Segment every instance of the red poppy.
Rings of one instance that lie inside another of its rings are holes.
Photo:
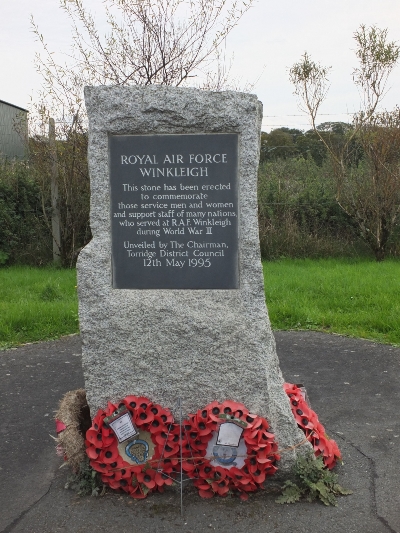
[[[200,464],[197,468],[197,472],[199,477],[205,479],[210,479],[213,477],[214,471],[214,467],[209,464],[209,461],[204,462],[206,463]]]
[[[175,471],[177,468],[179,461],[177,457],[162,458],[161,456],[160,456],[157,461],[153,461],[153,466],[163,470],[164,471],[169,473]]]
[[[252,444],[256,445],[258,441],[258,438],[257,440],[259,430],[252,429],[248,431],[246,431],[243,433],[243,437],[248,444]]]
[[[110,470],[112,469],[108,470],[111,471],[116,474],[115,475],[115,480],[127,479],[131,479],[132,475],[137,473],[137,471],[135,471],[135,467],[132,468],[131,466],[126,463],[125,464],[120,466],[120,464],[117,468]]]
[[[159,487],[163,487],[161,486],[166,485],[171,486],[174,482],[173,478],[166,472],[164,471],[157,471],[154,479],[156,484]]]
[[[265,470],[260,470],[259,468],[254,472],[252,472],[252,477],[257,484],[260,484],[264,482],[267,474]]]
[[[256,491],[259,486],[251,479],[250,478],[249,483],[246,484],[242,484],[241,489],[243,491],[248,492],[252,492]]]
[[[146,410],[141,407],[140,407],[134,411],[134,420],[137,426],[141,427],[152,422],[154,420],[154,416],[152,412],[151,411],[146,409]]]
[[[63,422],[56,418],[55,420],[56,430],[57,434],[58,434],[67,429],[67,427]]]
[[[176,425],[175,428],[171,428],[170,432],[169,430],[169,435],[168,442],[169,442],[171,446],[180,446],[180,438],[179,425]]]
[[[163,449],[163,453],[164,457],[168,458],[170,457],[177,456],[179,453],[179,440],[175,445],[173,442],[169,441],[165,446]]]
[[[198,436],[201,437],[210,435],[217,425],[217,423],[213,421],[209,418],[205,419],[201,417],[198,418],[196,417],[197,424],[197,428]],[[211,425],[210,423],[211,420]]]
[[[186,472],[192,472],[197,469],[197,465],[192,462],[188,461],[182,461],[182,470]]]
[[[255,456],[252,456],[252,457],[245,459],[245,464],[246,464],[249,471],[252,474],[258,470],[260,466],[260,465],[257,461]]]
[[[103,437],[102,432],[93,428],[91,428],[87,431],[86,436],[86,440],[90,442],[90,444],[91,444],[97,448],[102,448],[104,445]]]
[[[257,421],[258,416],[250,413],[245,414],[247,415],[243,415],[243,417],[241,417],[242,420],[246,422],[246,424],[247,424],[245,429],[249,430],[252,429],[254,425]]]
[[[309,406],[303,396],[300,389],[294,384],[284,383],[284,389],[290,400],[290,404],[292,412],[298,425],[304,432],[307,438],[312,444],[316,456],[322,455],[326,467],[332,469],[335,465],[337,461],[341,459],[340,451],[335,441],[327,438],[325,432],[324,426],[320,423],[316,414]]]
[[[168,431],[167,426],[167,425],[164,421],[160,415],[154,415],[154,418],[150,425],[149,431],[153,434]]]
[[[197,423],[196,421],[192,422],[192,418],[190,418],[194,415],[189,415],[188,419],[184,420],[184,421],[182,424],[182,434],[184,435],[188,432],[192,430],[193,427],[196,427]]]
[[[102,449],[98,457],[98,461],[102,463],[110,464],[115,462],[118,458],[119,456],[119,452],[117,443],[114,442],[113,445],[106,448]]]
[[[101,448],[97,448],[89,443],[89,445],[86,445],[86,452],[89,458],[93,460],[96,460],[98,457],[102,449]]]
[[[109,476],[107,476],[103,474],[101,477],[103,484],[107,485],[111,488],[115,490],[121,489],[120,488],[120,486],[119,481],[117,481]]]
[[[153,405],[153,403],[147,398],[143,396],[140,396],[136,398],[138,403],[137,408],[139,407],[145,410]]]
[[[138,483],[134,486],[129,484],[128,491],[130,495],[130,496],[136,499],[143,499],[147,497],[147,495],[148,491],[144,492],[142,485]]]
[[[104,409],[105,415],[105,416],[109,416],[114,412],[116,411],[118,407],[114,404],[110,402],[109,401],[105,410]]]
[[[218,416],[223,413],[223,409],[222,405],[218,402],[215,401],[211,403],[205,408],[209,413],[209,418],[213,421],[219,423],[221,422],[221,418]]]
[[[152,489],[156,486],[155,479],[154,479],[157,473],[154,469],[149,468],[144,471],[142,471],[137,474],[137,478],[138,482],[144,484],[148,489]]]
[[[231,478],[234,482],[236,484],[245,484],[243,485],[250,483],[251,479],[250,476],[246,475],[242,470],[236,467],[232,467],[229,471],[229,474]]]
[[[220,480],[224,479],[228,476],[229,470],[221,466],[216,466],[218,467],[214,467],[214,476],[213,476],[215,480]]]
[[[211,483],[212,490],[217,494],[221,496],[226,496],[229,491],[229,480],[223,480],[221,481],[215,481]]]
[[[199,495],[203,498],[207,499],[209,498],[213,498],[214,494],[211,488],[211,486],[208,490],[200,489],[199,491]]]
[[[97,431],[93,428],[89,429],[86,434],[86,439],[92,444],[98,448],[102,447],[103,448],[111,445],[115,441],[115,437],[114,432],[110,432],[107,428],[103,427]]]
[[[212,481],[211,480],[199,479],[195,479],[193,483],[197,488],[204,490],[208,490]]]
[[[244,406],[243,404],[229,400],[227,400],[222,403],[223,412],[226,414],[232,414],[232,415],[237,411],[246,412],[244,411],[249,412],[248,411]]]
[[[158,433],[154,434],[154,439],[157,444],[163,447],[164,445],[172,439],[170,432],[169,433],[167,429]]]
[[[102,411],[99,411],[93,419],[92,424],[93,428],[97,430],[100,428],[102,428],[104,423],[104,415],[102,415]]]
[[[123,403],[129,408],[134,409],[138,407],[138,397],[136,396],[131,395],[124,398]]]
[[[182,453],[183,457],[190,457],[191,453],[190,452],[191,448],[188,440],[185,436],[185,434],[183,434],[182,442],[181,447],[182,445]]]
[[[100,463],[97,461],[90,460],[89,462],[93,469],[101,473],[105,473],[109,472],[109,465],[105,463]]]
[[[256,459],[258,463],[262,464],[271,462],[271,458],[268,450],[264,448],[265,449],[260,450],[258,454]],[[270,448],[272,448],[271,445]]]

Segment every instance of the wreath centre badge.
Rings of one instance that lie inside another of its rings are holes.
[[[136,439],[126,445],[125,451],[128,456],[134,461],[138,464],[142,464],[146,462],[148,458],[148,454],[149,446],[146,441],[140,439]]]
[[[207,446],[207,456],[211,457],[210,462],[216,466],[220,465],[226,468],[236,467],[240,468],[244,466],[247,453],[246,446],[242,438],[242,435],[244,428],[240,426],[232,421],[228,421],[221,424],[218,431],[213,432],[212,437]]]
[[[140,431],[136,436],[122,443],[118,444],[119,453],[125,461],[133,465],[138,465],[145,464],[154,454],[154,445],[151,438],[151,434],[146,431]]]
[[[215,457],[215,461],[220,464],[224,466],[237,466],[235,460],[237,457],[237,448],[229,446],[214,445],[213,450],[213,456]]]

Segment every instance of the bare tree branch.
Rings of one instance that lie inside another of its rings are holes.
[[[375,26],[368,27],[363,25],[353,34],[357,45],[356,53],[359,63],[353,72],[353,80],[362,92],[362,106],[360,112],[354,114],[352,128],[347,134],[346,142],[342,145],[331,142],[329,135],[321,134],[316,125],[317,113],[327,94],[327,76],[329,69],[312,61],[306,52],[290,70],[289,76],[300,102],[300,108],[309,115],[312,127],[326,147],[331,160],[335,181],[337,203],[357,224],[361,235],[374,252],[378,261],[384,258],[385,248],[399,218],[400,202],[400,116],[398,108],[391,112],[377,113],[378,106],[384,96],[388,77],[400,58],[400,48],[397,43],[388,41],[388,31],[379,29]],[[362,157],[357,161],[353,155],[362,151]]]

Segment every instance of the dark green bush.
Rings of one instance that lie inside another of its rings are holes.
[[[29,146],[30,154],[30,163],[35,172],[40,188],[41,196],[43,203],[46,207],[44,220],[49,228],[49,234],[51,234],[52,214],[52,184],[54,178],[58,187],[58,202],[60,233],[60,241],[59,258],[63,267],[74,267],[79,251],[91,240],[91,233],[89,223],[90,187],[87,159],[87,134],[83,132],[77,132],[66,124],[65,129],[57,132],[57,140],[53,148],[46,138],[39,136],[30,138]],[[56,176],[51,177],[54,158],[57,163],[57,169]]]
[[[51,258],[51,242],[49,232],[44,222],[40,190],[38,184],[33,178],[28,163],[19,161],[12,162],[5,160],[0,160],[0,264],[12,264],[19,263],[37,265],[46,264]]]
[[[312,258],[369,255],[368,248],[357,236],[352,220],[345,214],[335,200],[331,172],[328,161],[320,166],[310,157],[293,157],[279,159],[259,164],[258,196],[261,252],[264,259],[293,258]]]

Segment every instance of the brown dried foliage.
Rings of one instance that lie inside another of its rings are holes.
[[[85,444],[85,435],[91,424],[90,411],[86,399],[86,393],[84,389],[75,390],[67,392],[61,401],[55,417],[66,425],[66,429],[58,434],[57,441],[61,446],[65,453],[67,464],[71,467],[74,472],[79,472],[81,463],[86,459]]]

